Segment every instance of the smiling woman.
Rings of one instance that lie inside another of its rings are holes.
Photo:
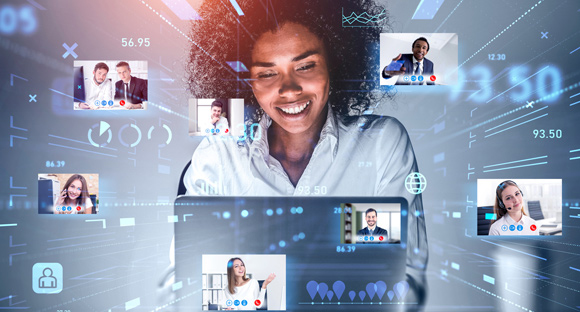
[[[223,1],[205,0],[200,10],[201,20],[194,22],[191,37],[195,43],[191,49],[188,66],[190,90],[195,98],[243,97],[250,108],[246,113],[248,122],[259,125],[252,138],[238,141],[218,139],[214,137],[205,138],[193,154],[191,166],[184,179],[188,195],[271,196],[339,195],[346,196],[404,196],[409,204],[408,265],[425,270],[428,252],[421,195],[408,193],[405,188],[405,177],[418,170],[410,140],[404,127],[395,118],[364,113],[372,105],[376,107],[389,99],[388,89],[379,89],[378,50],[380,27],[344,28],[341,23],[342,15],[352,12],[374,14],[385,11],[373,1],[237,1],[245,15],[239,15]],[[385,26],[388,19],[384,19],[374,26]],[[241,62],[246,67],[226,65]]]
[[[86,179],[81,174],[74,174],[68,179],[63,188],[57,201],[57,210],[53,213],[58,214],[92,214],[93,205],[90,198]],[[69,206],[74,207],[74,209],[68,210],[58,209],[63,206]]]

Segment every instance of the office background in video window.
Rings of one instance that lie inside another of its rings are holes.
[[[478,218],[477,223],[478,235],[488,235],[491,222],[494,217],[493,207],[495,202],[496,197],[495,192],[499,184],[506,180],[511,180],[515,182],[523,193],[524,211],[528,216],[535,220],[541,235],[562,235],[562,179],[513,179],[478,179],[477,186],[477,196]]]
[[[380,36],[380,69],[383,70],[392,60],[400,54],[412,54],[412,43],[418,38],[423,37],[427,39],[429,43],[429,50],[425,58],[433,62],[434,66],[434,74],[437,78],[435,82],[438,85],[453,85],[457,83],[458,75],[457,66],[458,68],[458,36],[454,33],[382,33]],[[395,83],[397,79],[384,79],[381,74],[380,85],[391,85]]]
[[[221,116],[226,118],[228,122],[230,135],[237,136],[243,135],[244,111],[244,99],[219,99],[215,98],[201,99],[195,99],[193,98],[189,100],[189,136],[208,135],[212,135],[206,132],[207,127],[211,121],[211,106],[214,101],[218,100],[223,103],[222,114]]]
[[[342,212],[341,223],[341,244],[356,244],[357,232],[367,226],[365,213],[367,209],[372,208],[377,211],[377,221],[376,225],[388,231],[388,243],[400,243],[401,237],[401,208],[399,204],[385,204],[363,203],[347,203],[341,205]]]

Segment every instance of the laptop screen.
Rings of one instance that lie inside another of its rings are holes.
[[[374,308],[414,303],[404,301],[409,286],[405,281],[405,272],[407,229],[407,202],[404,198],[372,197],[271,197],[267,198],[251,197],[179,197],[175,203],[175,239],[176,281],[181,287],[176,294],[184,298],[178,305],[184,310],[215,309],[252,310],[257,309],[276,310],[368,310]]]

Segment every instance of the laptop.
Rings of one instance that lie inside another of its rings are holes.
[[[174,203],[174,215],[170,217],[175,225],[175,284],[174,290],[179,300],[176,305],[180,311],[219,309],[287,311],[364,311],[400,309],[401,304],[418,304],[404,300],[410,286],[405,281],[408,203],[401,197],[202,197],[179,196]],[[274,273],[275,277],[267,287],[266,298],[237,298],[227,295],[229,281],[228,267],[244,262],[246,277],[262,283]],[[381,235],[364,235],[359,232],[369,225],[366,218],[367,213],[376,216],[376,226],[382,228]]]

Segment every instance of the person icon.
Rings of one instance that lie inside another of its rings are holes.
[[[43,271],[43,276],[39,278],[39,288],[57,288],[57,280],[53,275],[53,270],[47,267]]]

